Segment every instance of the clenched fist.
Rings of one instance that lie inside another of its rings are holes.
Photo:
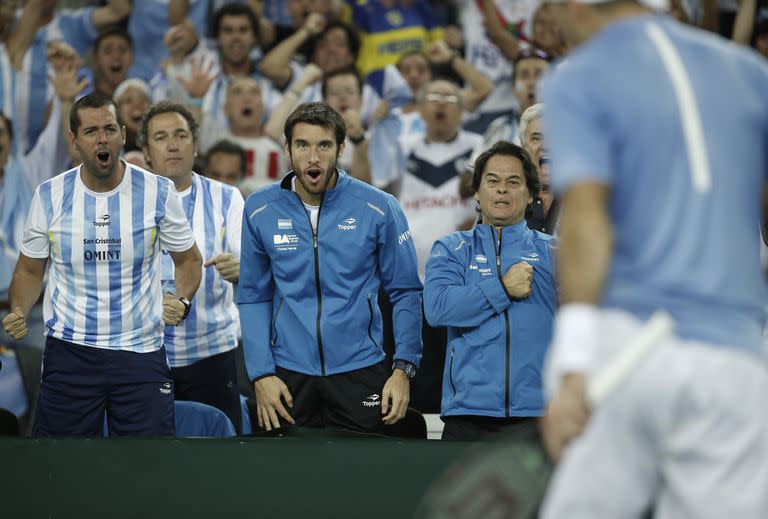
[[[532,288],[532,280],[533,268],[529,263],[522,261],[510,267],[502,279],[506,291],[509,296],[518,299],[527,297],[531,294]]]

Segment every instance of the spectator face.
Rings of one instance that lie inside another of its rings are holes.
[[[431,79],[431,73],[429,65],[425,56],[418,54],[413,54],[402,59],[399,64],[399,71],[407,83],[414,94],[418,93],[423,86]]]
[[[542,119],[538,118],[530,121],[525,131],[523,148],[526,150],[539,170],[539,174],[542,185],[549,185],[548,168],[541,168],[540,165],[541,158],[546,155],[546,150],[543,136]],[[547,178],[543,178],[546,173]]]
[[[7,163],[12,147],[12,141],[9,128],[4,117],[0,117],[0,169],[5,167]]]
[[[549,68],[549,64],[546,60],[536,57],[522,59],[517,62],[515,68],[515,93],[519,103],[521,113],[538,101],[537,89],[539,80],[544,73]]]
[[[354,57],[351,52],[347,35],[343,28],[336,27],[324,33],[323,37],[319,39],[315,47],[312,61],[320,67],[325,72],[337,69],[354,63]]]
[[[242,171],[245,167],[241,163],[241,159],[239,155],[222,152],[215,152],[209,156],[205,173],[207,177],[235,187],[238,187],[243,177]]]
[[[156,114],[148,123],[147,130],[147,143],[143,151],[146,159],[154,173],[170,178],[176,182],[182,180],[191,173],[196,155],[195,144],[192,132],[186,120],[181,114],[174,112]]]
[[[141,120],[150,108],[150,100],[144,91],[140,87],[132,86],[126,89],[119,98],[115,99],[119,109],[122,120],[125,122],[126,129],[134,133],[138,133],[140,126]]]
[[[128,43],[122,36],[116,35],[112,35],[105,38],[101,41],[99,46],[94,52],[94,64],[96,73],[99,78],[112,86],[113,89],[127,78],[128,70],[133,62],[133,53]]]
[[[497,226],[505,226],[519,222],[523,219],[527,205],[532,202],[532,198],[527,188],[522,162],[514,156],[495,155],[488,160],[475,198],[480,207],[482,218],[482,223]]]
[[[218,43],[222,60],[228,63],[237,64],[241,64],[245,62],[249,59],[249,53],[256,44],[256,37],[253,31],[248,16],[238,16],[226,15],[221,18],[219,28]]]
[[[99,179],[106,179],[113,175],[119,163],[119,157],[121,149],[125,142],[125,130],[119,126],[115,108],[111,104],[97,108],[84,107],[77,110],[77,114],[80,123],[76,134],[70,133],[70,139],[81,157],[84,166],[90,174]]]
[[[460,93],[456,85],[448,81],[438,80],[429,84],[423,101],[420,107],[421,115],[425,122],[427,133],[430,138],[440,141],[446,141],[452,139],[458,131],[461,114]]]
[[[357,79],[353,74],[346,74],[332,77],[327,83],[325,102],[340,114],[342,114],[350,109],[356,110],[360,110],[362,103],[362,98]]]
[[[259,130],[263,124],[264,109],[260,85],[255,79],[248,77],[239,77],[232,80],[228,86],[224,110],[229,122],[231,130],[236,133]]]
[[[344,143],[337,147],[333,130],[327,127],[303,123],[298,123],[293,129],[291,144],[285,143],[286,151],[290,158],[291,164],[303,191],[313,196],[318,196],[324,192],[335,175],[338,159],[344,151]]]

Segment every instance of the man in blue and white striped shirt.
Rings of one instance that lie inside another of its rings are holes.
[[[165,343],[177,400],[193,400],[217,407],[228,415],[237,431],[241,431],[241,416],[235,356],[239,333],[238,312],[234,302],[234,288],[239,279],[241,227],[244,201],[237,188],[203,177],[193,172],[199,126],[191,113],[182,105],[165,102],[153,106],[142,121],[139,138],[146,160],[156,174],[171,179],[176,187],[187,219],[191,225],[196,242],[206,261],[203,266],[201,286],[185,322],[179,327],[166,326]],[[174,292],[173,263],[164,255],[162,265],[163,292]]]
[[[27,334],[26,316],[39,295],[45,273],[49,274],[44,303],[47,337],[40,394],[33,435],[100,436],[106,410],[110,435],[173,435],[175,431],[171,380],[162,342],[164,324],[177,325],[185,317],[200,280],[201,257],[171,182],[123,162],[118,156],[126,134],[112,99],[93,93],[75,103],[70,116],[70,138],[83,160],[83,164],[39,185],[33,196],[19,257],[10,287],[10,312],[3,320],[3,328],[16,340]],[[163,294],[160,281],[161,249],[169,250],[175,266],[176,297]]]

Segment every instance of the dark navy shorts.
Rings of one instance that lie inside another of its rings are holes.
[[[139,353],[82,346],[47,336],[43,362],[43,370],[33,436],[101,436],[103,432],[105,412],[110,436],[173,436],[175,432],[173,384],[168,367],[164,348],[151,353]]]

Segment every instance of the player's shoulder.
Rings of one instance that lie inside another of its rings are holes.
[[[234,186],[224,183],[218,180],[203,176],[198,174],[196,177],[199,181],[207,190],[220,192],[225,193],[228,195],[234,195],[235,193],[239,193],[239,189]]]
[[[398,205],[397,199],[392,195],[372,185],[350,176],[345,172],[341,171],[339,179],[340,187],[343,189],[344,195],[354,198],[371,208],[374,212],[378,213],[382,216],[386,216],[390,212],[393,205]]]
[[[558,246],[558,240],[556,236],[548,234],[535,230],[531,230],[531,239],[535,247],[539,253],[543,253],[551,257],[555,254]]]
[[[79,171],[79,166],[75,166],[56,175],[40,183],[36,188],[37,191],[52,189],[58,186],[74,181]]]
[[[291,192],[290,189],[285,189],[283,186],[285,179],[281,182],[276,182],[263,187],[250,194],[246,199],[246,211],[249,212],[259,208],[265,208],[270,204],[274,204],[282,202]]]
[[[125,162],[125,175],[130,175],[132,181],[135,181],[136,177],[140,177],[142,182],[146,185],[156,185],[164,189],[169,188],[174,185],[172,180],[166,177],[154,173],[148,170],[133,164]]]
[[[469,253],[474,247],[476,239],[481,239],[478,233],[478,228],[465,231],[455,231],[441,237],[436,240],[436,244],[438,244],[452,255],[459,256],[463,256]]]

